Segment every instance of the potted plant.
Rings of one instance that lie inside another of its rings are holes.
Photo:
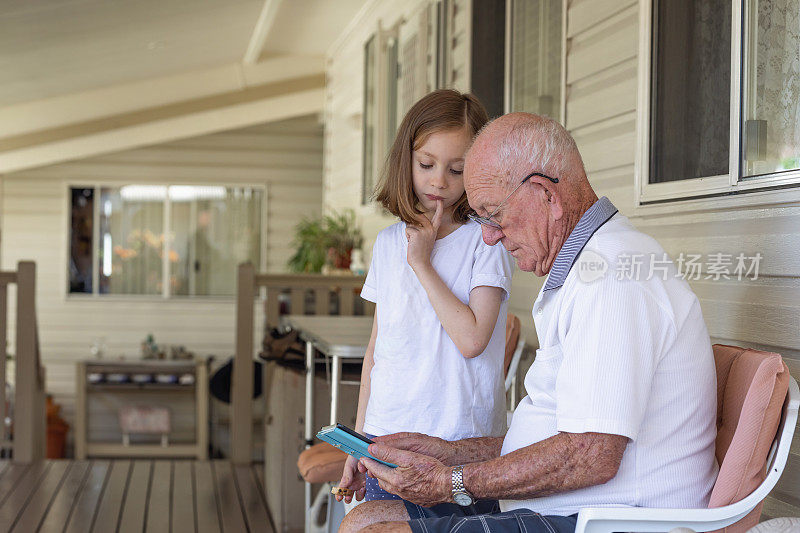
[[[334,212],[321,218],[305,218],[296,226],[293,244],[296,248],[295,254],[291,257],[288,263],[289,269],[294,272],[320,272],[326,263],[337,269],[345,269],[349,268],[352,250],[360,248],[363,243],[363,236],[356,223],[356,217],[354,211],[346,210],[340,213]]]
[[[360,249],[363,244],[363,237],[361,231],[356,224],[355,213],[351,210],[346,210],[340,214],[335,212],[324,217],[324,223],[328,239],[328,256],[330,260],[330,264],[337,269],[349,269],[351,261],[351,254],[353,249]]]
[[[326,261],[327,245],[327,240],[321,219],[303,219],[295,228],[295,235],[292,243],[296,248],[294,255],[289,259],[288,266],[290,271],[303,273],[314,272],[319,272]]]

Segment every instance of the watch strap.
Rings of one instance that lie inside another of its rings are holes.
[[[461,492],[466,492],[463,482],[463,465],[460,465],[453,468],[451,476],[452,488],[452,493]]]
[[[468,506],[475,503],[475,498],[466,489],[463,482],[463,465],[460,465],[453,468],[451,472],[452,496],[454,502],[461,506]]]

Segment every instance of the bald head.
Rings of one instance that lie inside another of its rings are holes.
[[[517,260],[521,269],[543,275],[547,273],[566,237],[583,214],[597,199],[587,179],[581,156],[571,135],[557,122],[549,118],[527,113],[511,113],[489,122],[479,133],[465,157],[464,186],[470,206],[481,216],[491,216],[495,226],[483,226],[484,240],[489,245],[501,242]],[[530,175],[534,173],[541,173],[547,177]],[[527,176],[532,176],[522,185],[522,180]]]
[[[574,140],[564,127],[554,120],[539,115],[518,112],[502,116],[490,122],[480,131],[467,155],[467,164],[490,172],[502,181],[513,183],[532,172],[541,172],[571,186],[587,182],[583,162]]]

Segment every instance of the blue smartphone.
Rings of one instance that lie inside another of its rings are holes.
[[[397,465],[378,459],[368,453],[367,448],[374,441],[341,424],[336,424],[323,427],[317,434],[318,438],[329,443],[335,447],[358,459],[362,457],[367,457],[392,468],[396,468]]]

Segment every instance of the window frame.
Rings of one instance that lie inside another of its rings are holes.
[[[370,34],[362,44],[363,62],[362,74],[363,78],[362,114],[361,197],[360,206],[366,206],[374,203],[373,193],[378,184],[385,157],[384,151],[389,151],[395,135],[388,136],[388,126],[394,121],[395,130],[399,125],[397,114],[397,103],[399,99],[398,79],[399,57],[399,34],[400,20],[387,30],[379,20],[377,30]],[[370,67],[373,78],[374,98],[372,102],[374,131],[371,143],[367,142],[366,134],[368,98],[367,100],[368,71]],[[375,46],[371,64],[366,51],[369,45]],[[368,148],[372,154],[371,166],[367,162],[367,152]],[[371,172],[372,184],[367,183],[367,171]],[[389,49],[394,50],[394,58],[388,57]]]
[[[512,71],[513,35],[513,13],[515,0],[506,0],[505,48],[504,57],[504,94],[503,103],[504,113],[509,114],[512,110],[512,83],[514,75]],[[567,36],[567,23],[568,11],[567,0],[561,0],[561,29],[559,41],[559,58],[560,64],[559,85],[558,120],[563,126],[566,122],[566,98]]]
[[[99,294],[99,252],[98,248],[100,224],[100,208],[99,201],[101,187],[116,188],[130,185],[162,186],[168,189],[172,186],[190,186],[203,187],[216,186],[228,188],[248,188],[260,190],[262,194],[259,248],[260,258],[258,268],[261,272],[266,269],[266,255],[268,248],[268,208],[269,182],[256,183],[182,182],[157,182],[146,180],[125,181],[101,180],[84,181],[70,180],[63,182],[65,213],[65,223],[62,241],[65,245],[63,251],[61,289],[65,301],[93,301],[180,302],[235,302],[237,295],[224,296],[202,295],[197,296],[170,294],[169,283],[163,283],[169,277],[170,265],[168,258],[170,249],[169,240],[165,238],[165,248],[162,261],[162,290],[160,294]],[[73,293],[69,291],[69,276],[71,217],[71,192],[72,188],[93,188],[95,197],[95,205],[93,215],[92,242],[92,293]],[[165,236],[171,231],[171,203],[168,193],[163,205],[164,227]]]
[[[749,30],[755,6],[754,0],[732,0],[731,41],[730,129],[729,136],[729,171],[727,175],[694,178],[662,183],[649,183],[652,96],[651,89],[654,79],[652,55],[655,36],[653,25],[653,2],[659,0],[639,0],[638,90],[637,97],[635,169],[635,199],[637,208],[655,204],[671,203],[782,188],[800,185],[800,169],[756,176],[741,177],[743,136],[742,111],[747,96],[744,92],[743,75],[749,67],[747,49],[750,34]]]

